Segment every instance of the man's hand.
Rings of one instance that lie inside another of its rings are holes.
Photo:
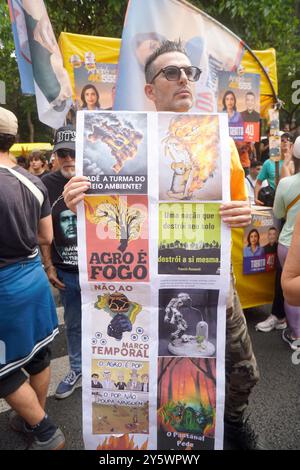
[[[220,210],[220,214],[223,221],[225,223],[231,228],[246,227],[251,223],[251,209],[249,205],[248,201],[232,201],[221,205]]]
[[[77,204],[84,199],[85,192],[90,188],[91,184],[86,176],[75,176],[70,179],[64,188],[63,195],[65,203],[68,208],[75,213],[77,213]]]
[[[49,282],[55,287],[59,289],[65,289],[65,285],[61,282],[57,276],[57,273],[55,267],[52,265],[46,269],[46,271]]]

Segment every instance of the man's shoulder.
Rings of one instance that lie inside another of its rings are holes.
[[[59,186],[63,186],[67,183],[65,183],[65,179],[64,177],[59,170],[57,171],[48,173],[42,177],[42,181],[44,184],[48,189],[54,186],[59,187]]]
[[[41,178],[43,182],[49,182],[56,181],[62,178],[62,175],[60,171],[58,170],[59,171],[52,172],[48,172],[41,177],[43,178]]]
[[[28,171],[22,167],[18,166],[14,168],[19,172],[19,173],[23,175],[33,183],[41,190],[45,192],[46,191],[45,186],[42,181],[39,177],[32,174]]]

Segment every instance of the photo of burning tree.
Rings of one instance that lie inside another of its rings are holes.
[[[213,449],[214,445],[216,403],[216,364],[215,359],[181,358],[161,357],[158,361],[158,449],[194,450]]]
[[[122,281],[126,280],[143,281],[147,280],[148,276],[148,209],[146,196],[86,196],[84,201],[86,221],[86,237],[89,280],[107,280]]]
[[[102,224],[107,227],[107,230],[114,234],[115,238],[120,241],[119,250],[123,253],[127,248],[129,243],[134,240],[137,240],[141,234],[142,226],[146,219],[146,213],[139,208],[129,207],[127,204],[126,198],[106,197],[100,204],[96,206],[94,210],[90,203],[86,200],[87,214],[89,221],[95,224]]]

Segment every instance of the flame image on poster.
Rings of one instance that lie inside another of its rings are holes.
[[[178,116],[163,114],[158,116],[160,133],[160,171],[159,192],[160,200],[218,200],[222,198],[222,185],[220,168],[219,129],[219,119],[217,115],[206,116],[187,114],[179,114]]]
[[[85,205],[88,280],[95,282],[99,281],[130,282],[143,282],[148,280],[148,211],[147,196],[86,196],[84,201]]]
[[[144,362],[113,360],[98,360],[92,359],[91,382],[91,391],[93,398],[93,434],[121,434],[125,433],[142,434],[148,434],[149,430],[149,362]]]
[[[216,402],[216,364],[215,359],[182,358],[160,357],[158,361],[158,410],[157,414],[158,426],[158,449],[190,450],[213,449],[214,445]]]
[[[127,434],[120,436],[111,436],[106,438],[97,446],[96,450],[116,451],[117,450],[148,450],[148,438],[139,446],[139,444],[135,442],[135,436],[130,436]]]
[[[84,143],[83,166],[83,174],[88,177],[92,184],[89,193],[124,194],[145,194],[147,191],[147,115],[144,113],[135,114],[131,113],[99,112],[95,111],[90,113],[85,113],[84,120]]]

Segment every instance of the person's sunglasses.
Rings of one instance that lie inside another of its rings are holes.
[[[69,155],[71,158],[75,158],[75,150],[67,149],[58,149],[57,152],[58,157],[61,158],[67,158]]]
[[[181,76],[182,70],[184,71],[186,76],[189,81],[194,82],[198,81],[200,77],[201,73],[201,71],[198,67],[194,66],[180,67],[171,65],[161,69],[155,75],[152,79],[150,83],[151,85],[157,77],[162,73],[164,74],[165,78],[169,81],[175,81],[179,80]]]

